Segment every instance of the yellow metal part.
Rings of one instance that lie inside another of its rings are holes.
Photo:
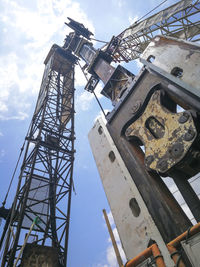
[[[146,108],[141,116],[134,122],[128,127],[125,133],[126,137],[131,138],[139,138],[145,147],[145,163],[148,168],[155,170],[159,172],[164,173],[180,161],[185,155],[190,148],[193,142],[197,135],[197,133],[192,116],[189,112],[172,113],[167,109],[161,105],[161,91],[157,91],[153,93],[153,94]]]

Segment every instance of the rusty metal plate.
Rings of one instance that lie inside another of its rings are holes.
[[[141,116],[127,128],[125,133],[126,137],[130,139],[136,137],[141,140],[145,147],[145,163],[148,168],[155,170],[159,172],[163,173],[167,171],[183,159],[186,154],[190,148],[197,135],[197,133],[192,116],[190,112],[172,113],[161,105],[161,98],[160,100],[161,91],[156,91],[152,96],[145,110]]]
[[[97,62],[94,67],[94,71],[103,82],[105,84],[106,84],[112,75],[115,70],[115,68],[109,64],[109,63],[104,60],[105,59],[100,58]]]

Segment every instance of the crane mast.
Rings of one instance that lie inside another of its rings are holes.
[[[74,68],[77,58],[70,53],[57,45],[53,45],[45,61],[45,68],[40,90],[34,114],[31,122],[30,127],[25,139],[26,143],[24,156],[20,172],[17,190],[10,214],[6,222],[1,240],[1,246],[3,253],[2,266],[18,266],[20,260],[22,266],[33,266],[30,264],[36,263],[40,266],[45,263],[45,266],[65,266],[67,259],[67,247],[70,217],[71,195],[73,180],[74,144],[75,137],[74,128]],[[26,236],[34,220],[36,222],[23,251],[23,257],[18,257],[25,241]]]

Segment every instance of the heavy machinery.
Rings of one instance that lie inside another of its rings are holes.
[[[106,117],[107,123],[99,119],[89,134],[89,138],[93,152],[128,262],[125,266],[172,266],[199,266],[194,262],[199,262],[199,224],[193,227],[190,221],[164,183],[161,177],[172,177],[197,221],[200,217],[200,204],[199,199],[188,181],[199,172],[200,153],[199,148],[199,69],[200,45],[184,40],[199,41],[200,23],[198,19],[200,8],[200,1],[181,1],[151,17],[131,26],[101,49],[96,50],[91,42],[92,33],[81,24],[71,19],[67,25],[74,30],[67,36],[63,47],[54,44],[45,61],[46,66],[36,107],[26,139],[26,147],[16,195],[11,210],[3,210],[7,220],[1,240],[1,249],[3,253],[2,266],[66,266],[70,214],[71,192],[73,183],[74,137],[74,67],[79,57],[86,62],[82,70],[91,74],[85,89],[93,94],[100,79],[104,84],[102,94],[111,100],[114,108]],[[112,62],[130,61],[140,57],[144,66],[137,77],[122,66],[112,67]],[[30,239],[33,227],[39,233]],[[67,201],[65,211],[62,204]]]

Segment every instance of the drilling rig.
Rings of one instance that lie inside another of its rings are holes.
[[[81,69],[91,75],[84,89],[95,94],[95,88],[101,80],[104,84],[102,94],[112,102],[114,109],[106,116],[107,124],[99,118],[88,135],[94,156],[128,262],[125,266],[167,266],[200,266],[195,263],[200,262],[198,253],[200,224],[193,226],[163,181],[163,177],[172,177],[198,223],[200,219],[200,201],[188,180],[200,171],[199,123],[200,101],[199,87],[200,47],[197,43],[200,35],[200,22],[198,18],[200,11],[200,1],[181,1],[150,17],[134,24],[117,36],[113,36],[110,42],[100,49],[95,49],[91,41],[92,33],[81,24],[69,18],[68,26],[73,30],[66,38],[63,46],[53,45],[45,60],[45,69],[35,111],[25,141],[25,150],[16,195],[10,210],[1,209],[6,221],[0,244],[3,255],[1,266],[66,266],[72,189],[73,183],[74,139],[74,68],[80,58],[86,63]],[[113,67],[112,62],[127,62],[139,58],[144,65],[137,77],[121,65]],[[32,234],[33,228],[37,234]]]

